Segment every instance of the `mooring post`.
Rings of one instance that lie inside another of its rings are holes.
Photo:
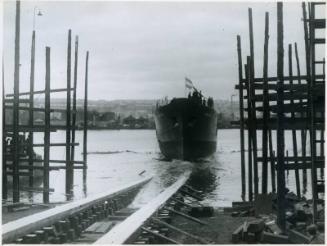
[[[269,14],[270,13],[266,12],[265,17],[265,27],[264,50],[264,54],[263,77],[263,119],[262,142],[262,193],[265,194],[267,193],[268,173],[268,125],[269,111],[268,86],[268,52],[269,30]]]
[[[78,36],[76,36],[75,39],[75,48],[74,67],[74,80],[73,97],[73,101],[72,120],[72,131],[71,144],[72,142],[71,149],[71,159],[72,163],[74,163],[75,147],[74,142],[75,144],[75,139],[76,121],[76,99],[77,81],[77,76],[78,58]]]
[[[5,85],[4,74],[4,59],[2,59],[2,113],[2,130],[3,128],[2,135],[2,166],[3,164],[2,173],[2,199],[7,199],[8,194],[7,181],[8,183],[7,176],[6,158],[6,154],[8,154],[6,150],[7,147],[6,142],[6,130],[5,128],[6,120],[5,102],[5,90],[4,83]]]
[[[243,82],[242,61],[241,40],[240,36],[238,34],[237,38],[237,42],[238,60],[239,81],[239,101],[240,121],[240,140],[241,160],[241,172],[242,192],[242,199],[244,202],[246,193],[245,168],[245,162],[244,141],[244,110],[243,99],[244,101],[243,94]]]
[[[84,94],[85,92],[84,99],[84,115],[83,134],[83,179],[84,189],[86,193],[87,169],[87,141],[88,115],[88,65],[89,55],[89,51],[87,51],[86,56],[85,75],[85,87]]]
[[[251,57],[247,56],[247,63],[245,66],[246,87],[247,91],[247,112],[248,116],[247,120],[248,140],[248,176],[249,196],[249,201],[253,201],[253,180],[252,161],[252,127],[251,120],[252,122],[251,113],[251,103],[250,98],[251,100],[250,85],[249,81],[250,65],[250,58]]]
[[[43,202],[45,203],[49,203],[49,173],[50,145],[50,123],[51,125],[50,118],[50,47],[46,47],[46,65],[45,86],[45,119],[44,140],[44,149],[43,166],[44,164],[43,171]]]
[[[30,127],[29,136],[29,144],[28,148],[29,158],[29,164],[30,168],[29,173],[30,173],[29,180],[29,187],[33,187],[34,179],[33,172],[34,174],[33,166],[34,152],[33,148],[34,138],[33,128],[34,122],[34,114],[33,110],[34,106],[34,83],[35,63],[35,30],[33,30],[32,35],[31,57],[31,62],[30,81],[30,85],[29,106],[29,129]]]
[[[284,93],[283,89],[284,77],[284,59],[283,36],[283,2],[277,2],[277,209],[278,207],[277,220],[278,224],[284,233],[286,229],[285,210],[285,173],[284,152],[285,148],[284,137]]]
[[[13,160],[13,202],[20,202],[19,180],[20,182],[19,171],[19,77],[20,55],[20,1],[16,1],[16,9],[15,32],[15,44],[14,75],[14,89],[13,112],[13,135],[12,142],[13,150],[12,148]]]
[[[68,33],[68,38],[67,59],[67,94],[66,115],[66,190],[67,200],[71,199],[73,184],[73,172],[71,159],[70,152],[70,148],[71,148],[70,144],[71,124],[71,30],[69,30]]]
[[[251,113],[252,119],[251,123],[252,125],[251,130],[252,128],[252,138],[253,144],[252,148],[253,152],[253,156],[254,178],[254,190],[255,198],[258,193],[258,171],[257,152],[257,148],[256,117],[256,108],[255,97],[254,80],[255,76],[254,61],[254,51],[253,32],[253,28],[252,9],[250,8],[248,9],[249,15],[249,26],[250,48],[250,58],[251,56],[249,67],[250,65],[250,75],[249,80],[251,87],[250,85],[251,103],[251,108],[252,112]]]
[[[296,192],[299,199],[301,196],[300,188],[300,184],[299,171],[297,166],[298,162],[297,157],[298,157],[297,153],[298,153],[297,145],[297,141],[296,130],[294,127],[292,130],[293,156],[295,157],[294,162],[296,166],[295,169],[296,190]],[[293,85],[293,71],[292,52],[292,46],[293,45],[289,44],[288,49],[289,69],[289,84],[292,85]],[[290,91],[291,101],[290,99],[291,111],[291,118],[294,119],[295,119],[294,100],[294,93],[292,88]]]

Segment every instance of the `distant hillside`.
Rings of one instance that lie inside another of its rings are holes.
[[[104,100],[89,100],[88,105],[89,110],[91,111],[106,112],[110,111],[120,115],[124,117],[131,115],[135,117],[145,116],[147,117],[151,117],[156,104],[157,100],[114,100],[110,101]],[[229,117],[232,112],[237,119],[238,115],[238,101],[233,102],[233,111],[231,111],[231,101],[225,100],[215,99],[215,108],[217,112]],[[66,99],[55,99],[51,99],[51,108],[66,108]],[[35,99],[35,106],[43,106],[44,102],[42,99]],[[77,103],[77,108],[82,108],[83,106],[84,100],[78,98]]]

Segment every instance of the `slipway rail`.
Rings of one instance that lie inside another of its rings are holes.
[[[206,240],[181,230],[178,228],[169,224],[171,218],[170,214],[173,214],[181,216],[194,222],[203,225],[207,225],[203,222],[178,210],[183,206],[187,207],[191,206],[182,202],[178,203],[176,200],[180,201],[185,195],[193,197],[191,198],[202,199],[194,193],[198,192],[186,185],[186,183],[190,176],[190,172],[185,172],[176,182],[161,193],[154,199],[127,218],[95,242],[95,244],[136,244],[159,243],[180,244],[176,240],[169,238],[167,235],[170,229],[171,231],[183,234],[196,240],[200,243],[209,244]],[[158,239],[161,241],[155,241],[152,239]]]
[[[119,188],[78,201],[63,205],[7,223],[2,228],[2,233],[3,243],[29,244],[64,244],[68,243],[73,244],[152,244],[180,244],[175,238],[177,234],[181,234],[185,237],[190,238],[201,244],[208,244],[209,242],[203,238],[182,230],[171,223],[176,216],[180,216],[188,220],[201,226],[206,226],[206,223],[192,216],[191,211],[204,209],[199,202],[202,200],[202,192],[196,190],[189,186],[188,182],[191,172],[187,171],[178,177],[177,181],[170,186],[166,188],[153,199],[143,206],[137,209],[128,206],[142,187],[152,179],[150,178],[144,178]]]
[[[56,243],[63,243],[65,238],[75,238],[87,227],[98,220],[108,216],[110,214],[122,207],[127,206],[134,198],[140,188],[150,181],[153,177],[149,177],[124,185],[123,187],[111,189],[109,191],[63,205],[35,214],[7,223],[2,226],[2,243],[39,243],[43,242]],[[56,232],[61,229],[65,233],[59,234]],[[51,240],[47,240],[50,236]]]

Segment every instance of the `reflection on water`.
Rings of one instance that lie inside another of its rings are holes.
[[[177,160],[167,161],[163,160],[156,140],[155,131],[151,130],[117,130],[89,131],[88,138],[88,166],[86,183],[83,182],[83,173],[80,169],[74,172],[74,195],[73,199],[77,200],[92,195],[107,191],[112,188],[116,188],[128,183],[136,181],[143,177],[152,176],[153,178],[137,196],[132,205],[138,206],[147,202],[155,197],[167,187],[173,183],[187,170],[191,170],[190,184],[193,188],[203,191],[205,198],[203,204],[214,206],[230,206],[232,201],[241,200],[241,185],[239,139],[239,130],[218,130],[217,152],[211,158],[195,162],[181,161]],[[50,172],[50,188],[55,189],[50,195],[50,202],[61,202],[66,201],[65,188],[65,170]],[[22,192],[22,201],[28,201],[32,197],[34,202],[42,202],[42,193],[34,193]],[[65,148],[51,148],[50,159],[65,159]],[[65,131],[59,131],[51,134],[51,142],[65,142]],[[294,171],[289,171],[288,184],[290,188],[294,187]],[[76,146],[76,160],[82,160],[82,146]],[[35,142],[43,142],[43,134],[35,133]],[[82,142],[82,132],[76,131],[76,142]],[[34,185],[42,188],[42,180]],[[36,152],[42,155],[42,148],[37,148]],[[261,165],[258,169],[261,174]]]

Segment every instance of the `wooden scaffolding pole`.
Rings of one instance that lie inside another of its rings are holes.
[[[310,22],[309,21],[310,51],[310,94],[309,92],[310,98],[310,139],[311,161],[311,177],[312,197],[313,219],[313,223],[315,223],[317,218],[317,202],[318,198],[317,185],[317,177],[316,158],[317,154],[316,143],[316,130],[315,123],[316,119],[315,100],[314,102],[315,95],[314,93],[316,81],[315,72],[315,47],[314,43],[315,37],[314,21],[315,17],[315,6],[312,4],[308,4],[311,5],[311,10],[309,14],[309,18]]]
[[[262,165],[262,193],[265,194],[267,193],[268,173],[268,158],[267,160],[268,154],[268,126],[269,112],[268,89],[268,80],[267,82],[268,74],[268,53],[269,31],[269,14],[270,13],[266,12],[265,17],[265,27],[264,50],[264,55],[263,76],[264,80],[263,81],[263,110],[264,108],[263,115],[263,119],[262,142],[262,160],[263,158]]]
[[[276,181],[275,164],[275,151],[273,149],[272,132],[273,131],[269,129],[268,131],[269,143],[269,151],[270,161],[271,173],[271,177],[272,193],[276,193]]]
[[[283,36],[283,2],[277,2],[277,75],[278,79],[277,84],[277,109],[278,107],[277,116],[277,207],[278,211],[277,216],[277,222],[283,232],[285,232],[286,228],[285,207],[285,179],[284,152],[285,148],[284,137],[284,126],[283,128],[284,120],[284,109],[283,111],[284,103],[284,93],[283,89],[284,79],[284,59]]]
[[[241,43],[241,39],[239,35],[237,37],[238,63],[239,79],[239,100],[240,120],[240,140],[241,160],[241,172],[242,192],[242,199],[244,202],[245,198],[246,190],[245,169],[245,159],[244,138],[244,110],[243,99],[244,101],[243,94],[243,87],[242,78],[243,74],[242,69],[242,58]]]
[[[49,203],[49,175],[50,167],[49,169],[50,151],[50,47],[46,47],[46,65],[45,86],[45,119],[44,140],[44,152],[43,163],[44,167],[43,172],[43,202],[45,203]]]
[[[7,152],[6,149],[7,148],[6,139],[6,130],[5,128],[6,118],[5,103],[4,98],[5,92],[5,88],[4,83],[5,85],[4,72],[4,59],[2,59],[2,130],[3,128],[2,135],[2,181],[2,199],[7,199],[8,195],[7,184],[8,184],[7,178],[6,155]]]
[[[89,55],[89,51],[87,51],[86,55],[85,74],[85,89],[84,94],[85,92],[84,99],[84,115],[83,134],[83,168],[83,178],[84,190],[86,194],[86,190],[87,172],[87,138],[88,118],[88,65]]]
[[[295,158],[295,165],[297,165],[297,159],[298,155],[297,142],[296,130],[294,129],[292,129],[292,135],[293,151],[293,155]],[[292,46],[293,45],[289,44],[288,49],[289,70],[289,74],[290,78],[293,78],[293,71],[292,52]],[[295,173],[296,189],[296,193],[299,198],[301,197],[300,187],[300,183],[299,172],[298,168],[295,168]],[[291,95],[291,98],[290,103],[292,108],[291,112],[291,116],[294,120],[295,116],[294,107],[294,101],[295,97],[293,91],[293,90],[290,91]],[[290,79],[289,83],[292,85],[293,83],[293,79]]]
[[[252,125],[251,124],[247,124],[248,138],[248,183],[249,197],[249,201],[253,201],[253,178],[252,159],[252,128],[251,130]],[[250,70],[249,66],[250,62],[250,58],[251,57],[247,56],[247,63],[245,66],[245,73],[247,84],[246,82],[247,98],[247,107],[248,111],[247,112],[248,118],[248,122],[251,122],[251,112],[250,93],[250,87],[249,78]]]
[[[78,36],[76,36],[75,39],[75,48],[74,67],[74,80],[73,97],[73,101],[72,120],[72,132],[71,143],[75,143],[75,137],[76,119],[76,99],[77,81],[77,77],[78,59]],[[74,162],[75,156],[75,145],[71,145],[71,161]]]
[[[301,141],[301,154],[302,158],[305,158],[306,154],[306,130],[302,129],[300,133]],[[297,43],[294,44],[295,51],[296,65],[297,69],[297,73],[298,77],[299,77],[301,73],[300,68],[299,56],[298,54]],[[302,176],[303,174],[303,193],[305,193],[307,188],[306,169],[303,169]],[[306,118],[308,114],[304,114],[306,113],[302,111],[300,114],[300,115],[303,119],[306,115]],[[303,104],[303,99],[300,99],[298,103]],[[298,84],[302,84],[301,81],[300,77],[298,80]],[[308,106],[308,102],[307,100],[307,104]]]
[[[308,92],[309,94],[310,87],[309,89],[310,83],[309,79],[310,77],[310,59],[309,40],[308,25],[306,19],[307,21],[306,5],[304,1],[302,4],[303,17],[304,35],[305,52],[306,68],[306,80],[308,88],[307,94]],[[306,150],[307,134],[307,130],[305,130],[304,133],[302,141],[304,148],[302,151],[302,155],[306,155]],[[305,190],[307,186],[307,170],[305,169],[303,169],[303,184]],[[309,116],[309,112],[308,110],[306,115],[307,117]],[[308,99],[308,106],[309,104],[309,97]]]
[[[66,181],[65,179],[66,187],[66,195],[68,200],[72,199],[71,198],[73,185],[73,169],[71,160],[70,149],[71,148],[70,144],[71,136],[70,137],[71,131],[71,30],[69,30],[68,33],[68,37],[67,58],[67,94],[66,115]]]
[[[249,26],[250,48],[250,57],[251,57],[249,66],[250,72],[249,83],[250,83],[251,105],[251,117],[252,119],[250,124],[253,126],[251,126],[252,132],[252,139],[253,149],[252,147],[253,152],[254,182],[254,190],[255,198],[258,193],[258,172],[257,151],[257,143],[256,122],[256,111],[255,106],[256,108],[255,98],[254,79],[255,75],[254,62],[254,49],[253,32],[253,28],[252,9],[250,8],[248,9],[249,21]]]
[[[13,202],[20,202],[19,181],[19,112],[18,108],[19,104],[19,79],[20,49],[20,1],[16,1],[16,5],[15,36],[15,57],[14,66],[15,70],[14,71],[14,95],[13,108],[14,106],[13,113],[13,136],[12,140],[13,144],[12,143],[13,149],[12,148],[13,159]]]
[[[34,93],[33,95],[34,89],[34,84],[35,64],[35,30],[33,30],[32,35],[31,57],[31,61],[30,82],[30,90],[29,101],[30,99],[29,108],[29,124],[30,129],[33,129],[34,121],[34,110],[33,112],[34,104]],[[33,148],[34,138],[34,134],[32,130],[29,133],[29,144],[28,148],[29,158],[29,167],[33,167],[34,152]],[[29,172],[30,173],[29,182],[29,187],[33,187],[34,183],[33,169],[31,168]]]

